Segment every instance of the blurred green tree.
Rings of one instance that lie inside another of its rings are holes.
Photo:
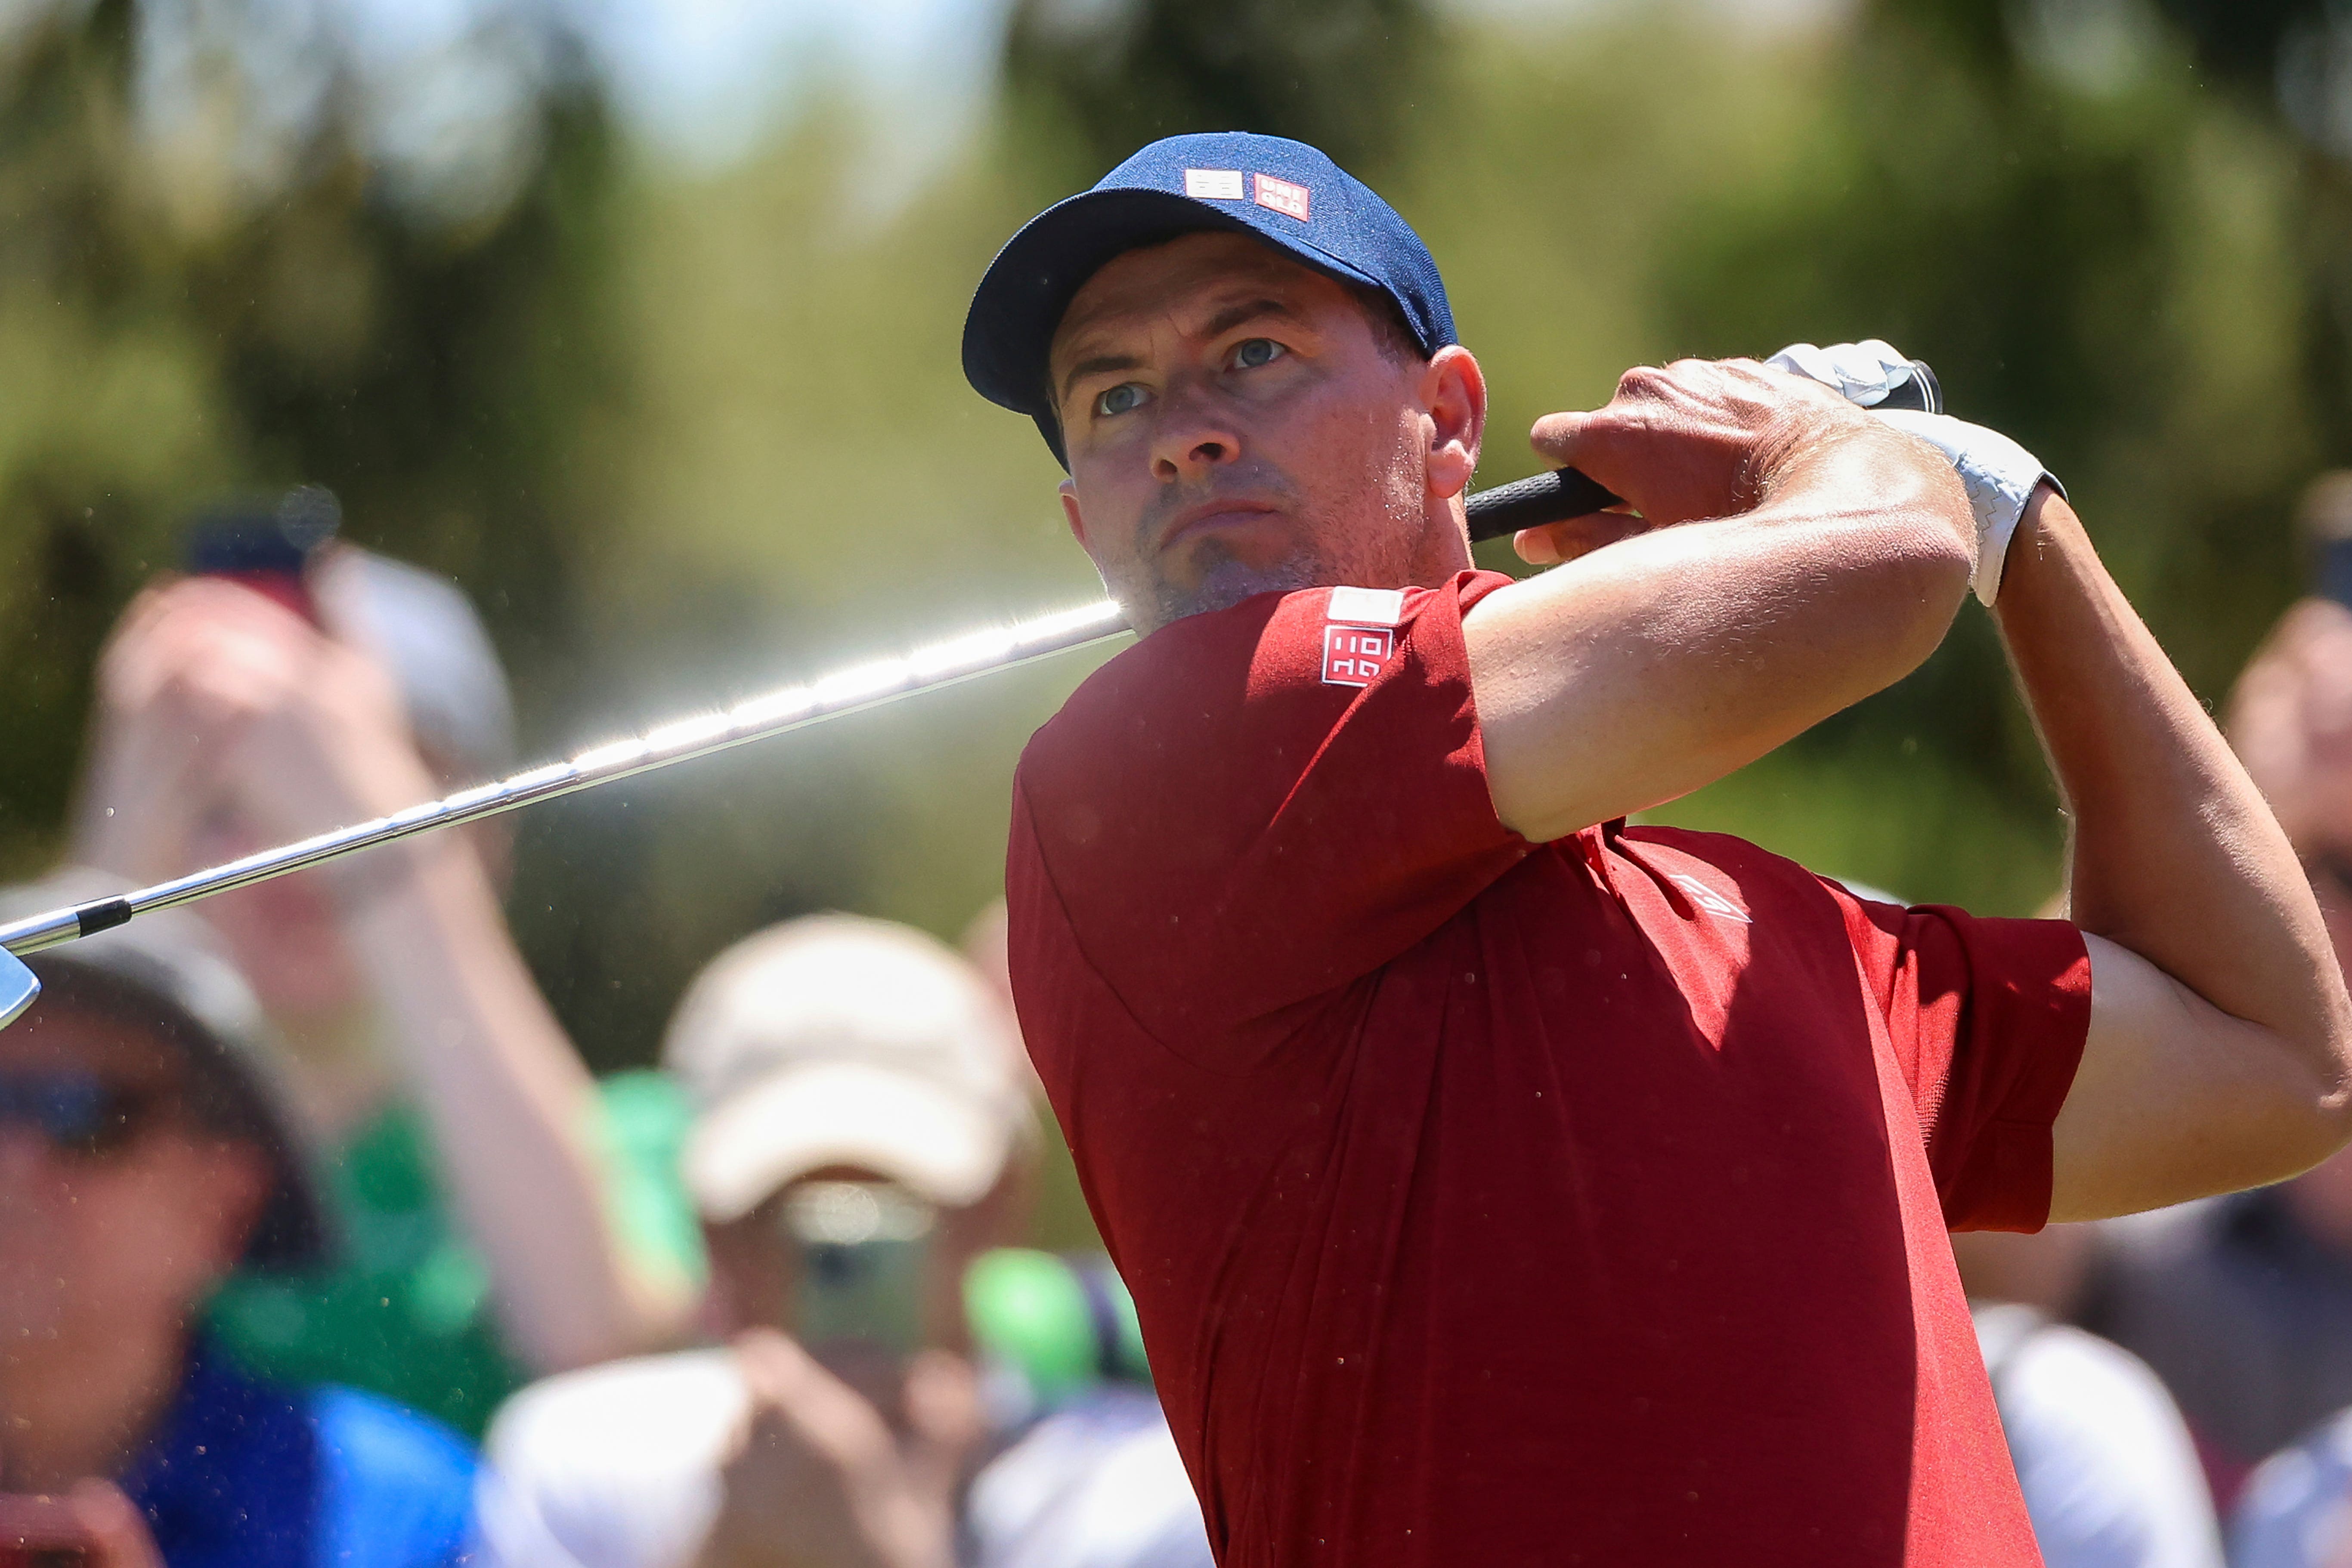
[[[1885,336],[1937,365],[1955,412],[2015,433],[2066,479],[2112,565],[2194,686],[2217,701],[2252,645],[2299,584],[2285,520],[2315,468],[2352,459],[2344,364],[2342,169],[2299,142],[2268,95],[2210,90],[2189,39],[2150,6],[2125,0],[2008,5],[1981,0],[1890,3],[1864,11],[1801,152],[1760,184],[1696,205],[1681,218],[1664,279],[1669,317],[1689,352],[1759,352],[1790,340]],[[1676,809],[1675,816],[1750,828],[1753,800],[1829,767],[1902,816],[1907,798],[1961,791],[1979,845],[2007,837],[2055,845],[2053,805],[2030,728],[2011,698],[1989,621],[1971,611],[1939,655],[1912,679],[1814,731],[1756,773]],[[1853,874],[1886,878],[1915,896],[1973,896],[2012,907],[2039,895],[2017,881],[1996,892],[1943,827],[1920,819],[1921,844]]]
[[[458,159],[437,168],[398,154],[402,98],[427,99],[416,79],[391,80],[345,37],[278,8],[234,5],[145,10],[126,0],[35,7],[0,55],[0,860],[9,875],[33,871],[50,855],[71,784],[96,649],[121,605],[152,574],[177,564],[177,530],[188,508],[219,490],[323,482],[342,496],[349,537],[455,574],[486,604],[531,712],[577,705],[569,594],[575,563],[599,547],[595,430],[625,403],[622,361],[606,329],[617,155],[600,87],[548,7],[495,12],[460,46],[472,92],[504,121],[455,126]],[[570,931],[531,928],[558,973]]]
[[[1415,94],[1423,89],[1439,30],[1425,0],[1016,0],[1005,53],[1005,82],[1012,96],[1030,112],[1066,117],[1083,153],[1070,160],[1088,180],[1158,137],[1195,131],[1249,130],[1313,142],[1349,168],[1372,169],[1390,150]]]

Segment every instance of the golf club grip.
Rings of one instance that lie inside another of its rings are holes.
[[[1466,502],[1470,540],[1477,542],[1601,510],[1619,503],[1622,500],[1574,468],[1562,468],[1478,492]],[[1926,361],[1913,360],[1913,375],[1887,390],[1874,407],[1942,413],[1944,405],[1939,383]]]
[[[1574,468],[1561,468],[1477,492],[1469,498],[1466,508],[1470,539],[1476,542],[1600,510],[1620,503],[1620,498]]]

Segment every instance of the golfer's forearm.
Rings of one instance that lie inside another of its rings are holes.
[[[2137,953],[2223,1012],[2266,1029],[2307,1071],[2315,1095],[2332,1095],[2346,1078],[2347,1005],[2317,909],[2289,844],[2214,724],[2105,570],[2073,510],[2045,484],[2030,505],[2010,550],[1997,605],[2002,633],[2074,820],[2069,907],[2077,924]]]
[[[1646,532],[1488,596],[1472,608],[1465,626],[1491,792],[1501,820],[1528,838],[1547,839],[1676,797],[1721,777],[1916,668],[1939,643],[1967,588],[1973,533],[1965,497],[1949,469],[1922,445],[1887,433],[1827,445],[1791,462],[1766,504],[1744,515]]]
[[[595,1133],[595,1088],[521,963],[478,859],[463,841],[450,837],[394,852],[409,858],[364,904],[355,922],[378,994],[391,1012],[410,1087],[424,1105],[457,1207],[489,1268],[498,1310],[517,1350],[541,1371],[558,1370],[655,1348],[673,1334],[687,1307],[685,1280],[647,1279],[623,1245],[607,1203]]]

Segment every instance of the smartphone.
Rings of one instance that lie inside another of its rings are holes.
[[[183,539],[184,563],[191,574],[225,577],[274,600],[316,626],[320,617],[308,584],[308,566],[313,553],[335,536],[341,522],[340,506],[330,490],[305,485],[279,498],[226,501],[206,509],[191,519]]]
[[[811,1349],[854,1342],[904,1356],[920,1347],[929,1250],[938,1215],[933,1206],[895,1184],[877,1182],[821,1181],[802,1183],[785,1194],[779,1219],[798,1259],[795,1334]]]
[[[2317,595],[2352,608],[2352,537],[2319,541],[2316,552],[2314,589]]]
[[[83,1568],[96,1557],[96,1543],[62,1499],[22,1494],[0,1493],[0,1568]]]

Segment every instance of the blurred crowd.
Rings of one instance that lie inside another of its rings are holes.
[[[534,984],[500,913],[509,845],[494,825],[415,840],[37,955],[44,994],[0,1053],[0,1563],[106,1568],[252,1565],[881,1568],[1174,1568],[1210,1563],[1209,1541],[1152,1391],[1132,1305],[1107,1259],[1026,1247],[1045,1132],[1008,998],[1001,910],[978,911],[960,950],[908,928],[843,913],[763,929],[711,958],[668,1021],[657,1069],[593,1080]],[[2102,1226],[1954,1238],[2028,1508],[2053,1568],[2352,1568],[2352,1154],[2281,1186]],[[454,584],[339,541],[334,498],[307,489],[216,509],[192,526],[186,571],[153,584],[124,614],[103,655],[69,865],[0,898],[4,919],[163,879],[498,775],[515,760],[511,703],[490,639]],[[2302,853],[2343,957],[2352,932],[2352,474],[2315,485],[2300,522],[2317,584],[2257,651],[2231,698],[2228,731]]]
[[[1132,1305],[1106,1259],[1026,1249],[1043,1132],[1005,984],[1001,911],[981,911],[963,952],[906,927],[841,914],[763,930],[713,958],[668,1026],[660,1069],[594,1081],[533,984],[499,910],[509,846],[498,827],[426,837],[37,955],[42,996],[0,1047],[0,1563],[94,1568],[418,1568],[457,1562],[585,1568],[1207,1564],[1203,1526],[1151,1389]],[[452,583],[337,541],[335,499],[308,489],[197,518],[184,572],[154,584],[126,611],[103,653],[69,865],[0,898],[5,919],[162,879],[499,775],[514,760],[506,679],[473,607]]]

